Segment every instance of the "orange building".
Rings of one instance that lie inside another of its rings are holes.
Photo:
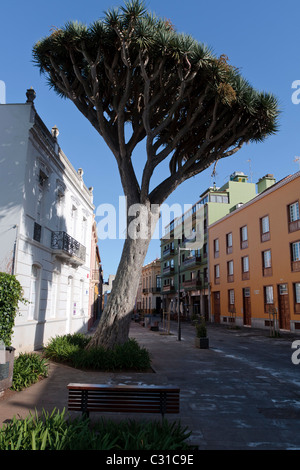
[[[234,322],[238,325],[242,325],[263,328],[277,327],[281,329],[300,333],[300,223],[299,210],[300,188],[300,171],[276,183],[272,175],[267,175],[258,181],[258,195],[209,227],[209,256],[211,303],[211,320],[217,323],[225,323]]]

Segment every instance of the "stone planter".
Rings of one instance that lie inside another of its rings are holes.
[[[196,337],[195,340],[195,347],[197,348],[204,349],[208,349],[209,347],[209,338],[207,337]]]
[[[11,347],[6,347],[5,352],[5,360],[0,363],[0,395],[7,389],[11,387],[13,378],[13,374],[14,358],[15,348]]]

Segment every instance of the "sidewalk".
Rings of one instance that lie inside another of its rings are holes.
[[[290,362],[290,345],[291,337],[287,336],[278,342],[272,341],[261,332],[246,330],[236,332],[221,328],[209,327],[210,348],[206,350],[195,349],[193,340],[194,330],[190,325],[182,324],[182,341],[177,341],[176,324],[172,335],[163,335],[161,331],[155,332],[131,322],[130,336],[136,338],[140,345],[146,347],[151,355],[153,372],[145,373],[110,373],[81,371],[62,365],[51,363],[49,377],[21,392],[15,393],[4,400],[0,400],[0,427],[14,416],[26,417],[30,413],[44,409],[50,412],[55,408],[61,410],[67,407],[67,384],[71,382],[125,384],[167,384],[180,387],[181,410],[179,415],[167,415],[168,420],[179,420],[192,431],[191,442],[201,449],[300,449],[299,423],[300,419],[300,365],[292,367],[288,362],[284,377],[280,378],[281,361],[289,354]],[[257,363],[255,355],[259,353],[262,363]],[[96,420],[99,416],[95,413],[91,418]],[[278,373],[273,372],[275,367],[279,367]],[[155,415],[152,419],[161,419]],[[105,414],[106,418],[114,415]]]

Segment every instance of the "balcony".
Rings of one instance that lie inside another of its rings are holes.
[[[186,289],[198,290],[200,289],[202,284],[200,279],[192,279],[190,280],[184,281],[182,284],[183,288]]]
[[[201,262],[201,257],[195,256],[187,258],[183,261],[183,266],[187,268],[192,267],[193,267],[200,264]]]
[[[81,265],[85,263],[86,257],[86,248],[73,238],[64,231],[59,231],[57,232],[52,232],[51,241],[51,247],[55,256],[63,259],[68,261],[72,264],[77,265]]]
[[[174,285],[173,285],[167,284],[169,285],[164,285],[163,288],[163,293],[165,293],[174,292],[175,290],[175,289]]]
[[[155,294],[156,293],[160,293],[161,291],[161,287],[157,286],[155,287],[153,287],[150,289],[151,293]]]
[[[91,280],[95,282],[99,282],[100,280],[100,274],[99,269],[95,269],[91,270]]]
[[[196,234],[192,234],[188,237],[184,237],[182,243],[184,244],[191,243],[195,243],[196,239]]]
[[[174,267],[172,266],[167,266],[163,268],[163,273],[164,275],[174,273]]]
[[[165,249],[163,252],[163,258],[167,258],[166,257],[174,255],[174,248],[167,248],[169,249]]]

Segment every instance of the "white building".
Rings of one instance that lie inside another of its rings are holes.
[[[30,301],[29,305],[20,305],[20,314],[16,319],[13,340],[13,345],[18,352],[32,351],[39,348],[53,336],[69,333],[86,331],[90,313],[89,299],[91,251],[91,240],[94,210],[92,188],[88,189],[84,184],[82,177],[82,170],[75,171],[59,146],[57,140],[58,130],[55,126],[50,133],[37,113],[33,101],[35,97],[35,91],[31,89],[27,91],[27,102],[23,104],[0,104],[0,271],[15,274],[23,287],[25,297]]]

